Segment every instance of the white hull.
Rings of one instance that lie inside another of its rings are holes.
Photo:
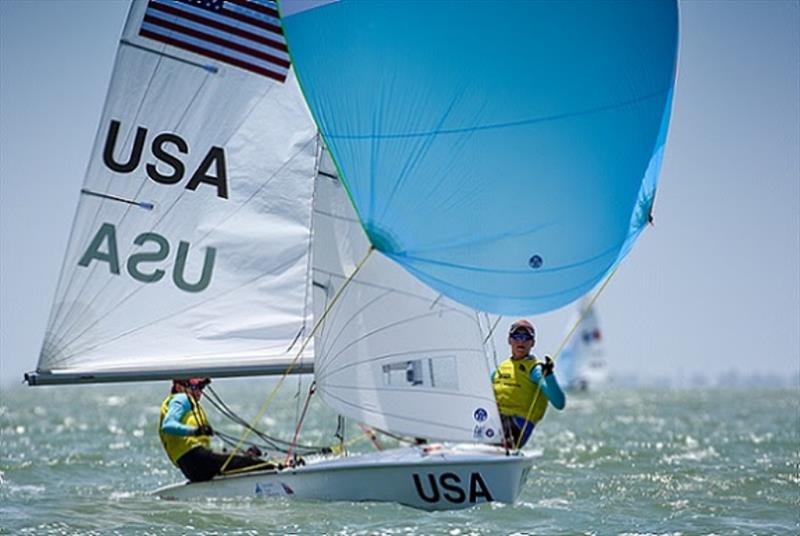
[[[289,498],[334,501],[388,501],[426,510],[442,510],[466,508],[481,503],[495,501],[511,503],[516,499],[526,479],[533,461],[532,455],[520,454],[506,455],[505,450],[487,446],[434,444],[395,449],[363,455],[319,460],[298,468],[288,468],[281,471],[266,471],[222,477],[206,482],[176,484],[158,489],[153,494],[165,499],[217,498],[249,496],[280,496]]]

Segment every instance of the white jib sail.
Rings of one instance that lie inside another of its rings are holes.
[[[315,374],[317,390],[324,402],[341,414],[380,429],[412,436],[458,441],[497,442],[502,436],[478,314],[434,292],[376,250],[331,308],[315,340]],[[328,159],[323,157],[314,200],[314,237],[313,262],[315,315],[318,319],[368,250],[369,245],[344,188],[336,178],[336,171]]]
[[[133,3],[118,51],[114,72],[89,164],[37,370],[38,374],[149,378],[183,376],[194,373],[256,374],[289,362],[294,354],[288,350],[311,319],[309,284],[312,196],[318,149],[315,128],[285,54],[275,52],[277,65],[237,53],[246,44],[236,35],[237,47],[224,46],[196,40],[193,36],[214,31],[195,22],[206,15],[199,6],[138,0]],[[261,42],[275,25],[256,13],[254,27],[233,19],[223,24],[239,24],[238,34],[251,35],[262,30]],[[165,14],[164,9],[195,10],[190,17]],[[282,36],[275,34],[267,40],[280,48]]]

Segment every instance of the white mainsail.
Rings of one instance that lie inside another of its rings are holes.
[[[147,21],[162,15],[144,1],[134,1],[124,29],[107,98],[89,163],[34,383],[166,378],[193,374],[236,375],[282,372],[295,354],[288,351],[311,320],[309,284],[312,192],[318,153],[316,130],[291,69],[273,78],[192,52],[149,37],[156,27]]]
[[[501,436],[500,421],[489,378],[490,374],[478,313],[436,293],[379,252],[374,251],[334,304],[330,304],[369,249],[369,243],[330,160],[323,158],[317,182],[314,207],[314,295],[315,317],[320,318],[330,308],[315,341],[315,375],[318,393],[325,402],[339,413],[383,430],[420,437],[459,441],[497,442]]]

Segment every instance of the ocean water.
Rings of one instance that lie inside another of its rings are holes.
[[[459,511],[429,513],[394,504],[302,502],[276,498],[185,502],[162,501],[147,494],[157,487],[182,480],[163,454],[156,432],[158,409],[169,385],[165,383],[3,389],[0,399],[0,534],[265,534],[356,535],[389,534],[510,534],[733,535],[800,534],[800,389],[750,391],[711,389],[677,390],[613,389],[569,397],[565,411],[550,411],[527,448],[539,456],[516,505],[490,504]],[[276,381],[259,379],[214,382],[215,389],[241,416],[252,419]],[[289,378],[260,427],[288,439],[302,402],[305,386]],[[318,444],[332,444],[336,418],[317,401],[312,402],[301,441]],[[206,405],[215,427],[235,434],[238,430]],[[371,451],[368,440],[352,444],[352,451]],[[359,429],[349,425],[348,436],[356,438]]]

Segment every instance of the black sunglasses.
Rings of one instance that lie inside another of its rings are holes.
[[[522,341],[532,340],[535,338],[530,333],[524,332],[515,332],[510,334],[510,336],[513,340]]]

